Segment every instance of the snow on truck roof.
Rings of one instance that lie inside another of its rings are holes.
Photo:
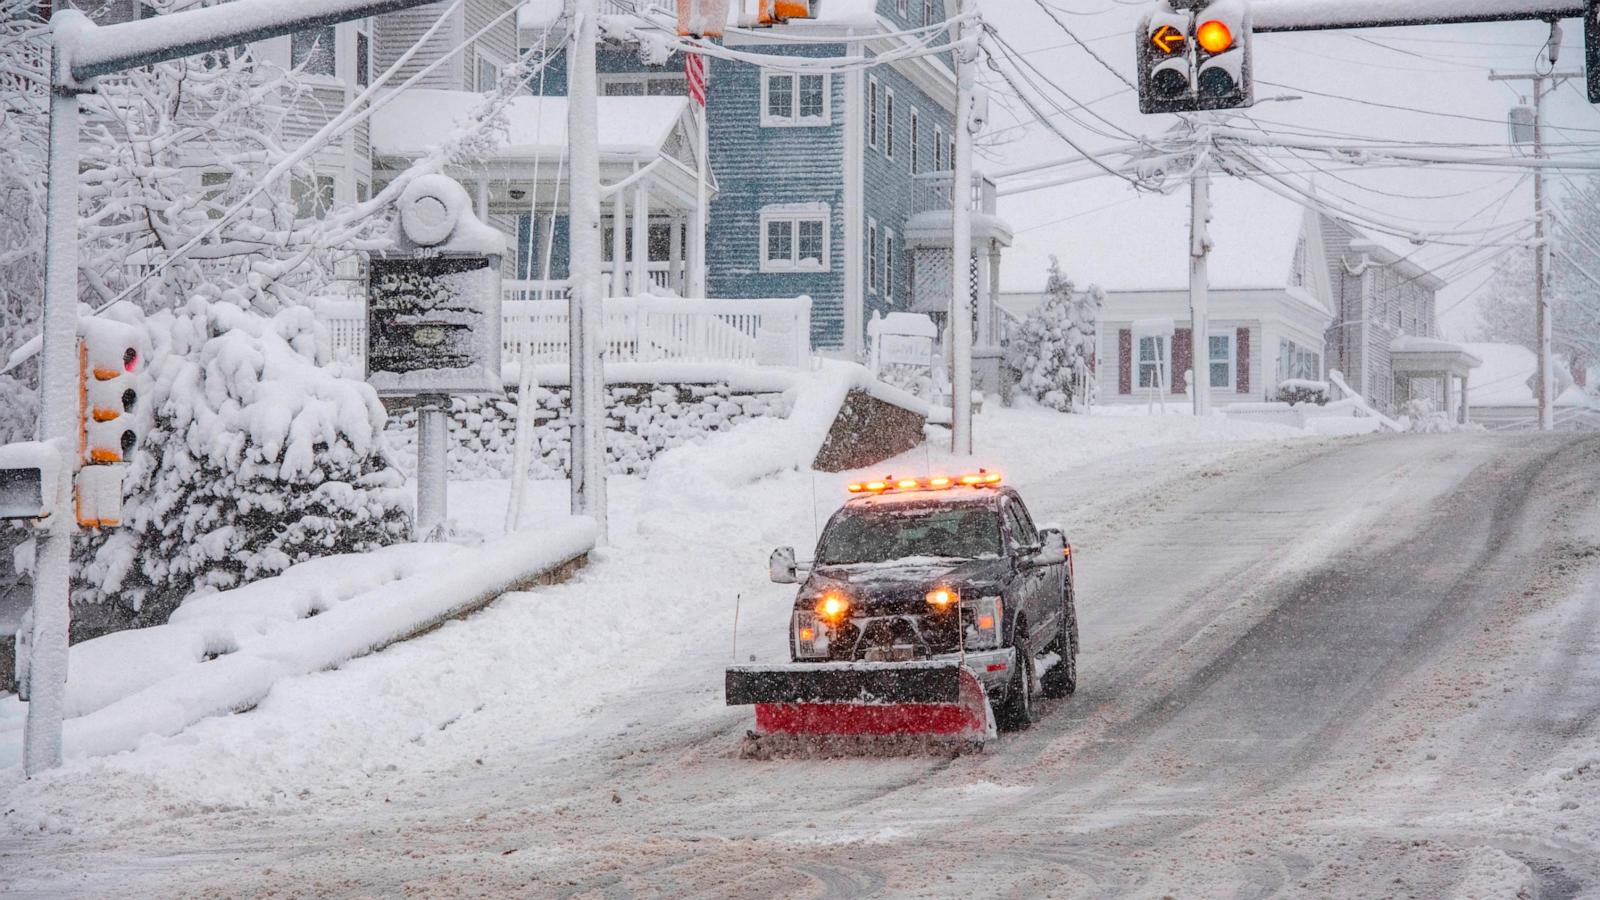
[[[437,89],[415,89],[402,92],[373,115],[372,144],[381,156],[415,157],[445,142],[462,128],[475,107],[481,103],[482,95],[469,92]],[[648,159],[657,157],[688,110],[687,97],[650,96],[646,97],[602,97],[598,99],[598,128],[602,155],[631,156]],[[565,154],[567,143],[567,98],[524,95],[510,99],[506,112],[507,128],[491,158],[516,159],[539,156],[552,161]]]

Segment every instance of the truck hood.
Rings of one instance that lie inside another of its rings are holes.
[[[964,598],[998,594],[1011,569],[1011,560],[995,557],[975,559],[925,558],[904,559],[886,562],[823,566],[814,569],[799,593],[797,605],[807,607],[828,590],[836,590],[846,595],[857,609],[868,614],[919,612],[924,608],[926,591],[939,587],[955,588]]]

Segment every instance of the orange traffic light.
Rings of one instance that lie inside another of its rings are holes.
[[[1218,54],[1227,50],[1233,45],[1234,39],[1231,31],[1226,24],[1217,20],[1208,20],[1200,25],[1196,32],[1196,40],[1200,47],[1209,53]]]

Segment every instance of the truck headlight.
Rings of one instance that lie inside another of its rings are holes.
[[[828,630],[816,618],[812,612],[798,609],[793,616],[793,628],[795,652],[797,658],[827,658],[829,651]]]
[[[984,597],[962,604],[970,612],[965,625],[965,645],[970,648],[995,648],[1001,646],[1002,640],[1001,625],[1003,618],[1003,602],[1001,597]]]

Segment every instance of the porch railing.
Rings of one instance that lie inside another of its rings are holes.
[[[605,301],[605,336],[609,363],[719,362],[758,366],[798,366],[811,356],[811,298],[708,300],[655,297],[609,299]],[[507,298],[502,307],[502,350],[507,361],[519,361],[526,346],[535,364],[566,363],[569,345],[568,307],[565,282],[506,282]],[[318,308],[318,317],[328,325],[336,358],[363,365],[367,342],[365,312],[359,302],[327,303]],[[512,299],[523,296],[559,294],[535,299]]]
[[[921,173],[915,176],[912,200],[912,214],[953,209],[952,196],[953,173],[949,171]],[[994,181],[982,173],[974,173],[972,187],[974,205],[977,210],[986,214],[995,214],[997,207],[997,189]]]

